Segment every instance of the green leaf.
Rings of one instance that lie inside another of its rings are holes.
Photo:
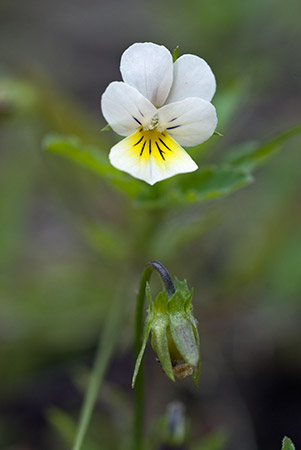
[[[244,144],[228,154],[224,161],[231,166],[244,171],[250,171],[267,161],[270,158],[280,149],[282,144],[295,135],[301,132],[301,125],[297,125],[289,129],[272,139],[262,144],[258,144],[257,142],[249,142]]]
[[[177,60],[179,52],[179,46],[175,46],[177,47],[173,50],[172,54],[173,62],[175,62]]]
[[[295,447],[293,443],[290,438],[286,437],[285,436],[282,442],[282,449],[280,450],[295,450]]]
[[[224,167],[205,167],[197,173],[193,174],[192,178],[189,182],[190,187],[186,190],[183,189],[183,193],[187,199],[187,200],[194,201],[208,200],[222,197],[227,195],[241,187],[250,183],[254,180],[251,175],[243,173],[242,171]]]
[[[297,125],[287,130],[278,136],[262,144],[254,142],[247,142],[227,155],[222,162],[220,166],[211,166],[203,167],[195,172],[178,176],[179,184],[174,189],[169,187],[176,181],[170,180],[161,183],[159,195],[157,191],[149,191],[141,193],[138,199],[138,204],[150,208],[163,207],[171,207],[175,205],[182,205],[222,198],[230,194],[240,188],[251,183],[253,179],[251,172],[258,166],[265,162],[278,151],[282,144],[295,135],[301,132],[301,125]]]
[[[63,137],[52,135],[45,137],[43,143],[43,147],[47,152],[59,154],[67,158],[83,167],[88,169],[99,175],[108,182],[130,195],[135,196],[145,189],[143,183],[128,176],[111,166],[107,156],[102,153],[101,150],[95,147],[85,145],[76,137]]]
[[[201,202],[221,198],[228,195],[241,187],[251,183],[254,177],[244,171],[229,167],[206,166],[191,174],[182,176],[182,183],[174,189],[162,189],[160,196],[156,198],[151,198],[148,194],[142,193],[138,198],[138,204],[149,208],[162,207],[171,207],[175,205],[183,205],[191,203]]]

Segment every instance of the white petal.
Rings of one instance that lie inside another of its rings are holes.
[[[124,52],[121,58],[120,70],[124,81],[135,88],[156,106],[161,106],[165,101],[169,93],[172,84],[173,76],[173,63],[171,54],[166,47],[151,43],[135,43]]]
[[[103,94],[101,100],[101,107],[103,115],[113,130],[117,133],[123,136],[128,136],[140,126],[146,126],[149,122],[156,111],[156,108],[140,93],[134,88],[123,82],[111,82]]]
[[[200,98],[187,98],[187,99],[174,103],[169,104],[164,106],[157,111],[157,115],[159,120],[159,130],[165,130],[182,145],[187,146],[192,146],[200,144],[208,139],[216,129],[217,121],[216,111],[213,105],[209,102]]]
[[[197,169],[197,165],[183,148],[166,133],[160,133],[156,130],[145,130],[141,127],[138,131],[124,139],[113,147],[110,152],[109,157],[111,164],[118,169],[127,173],[152,185],[159,181],[180,173],[191,172]]]
[[[212,99],[216,89],[216,83],[214,75],[209,65],[200,57],[188,54],[180,57],[174,64],[174,70],[173,83],[168,97],[166,103],[170,103],[190,97],[199,97],[209,101]]]

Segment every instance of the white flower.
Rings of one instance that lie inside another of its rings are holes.
[[[152,185],[159,181],[180,173],[191,172],[197,169],[197,165],[180,145],[195,146],[205,141],[213,134],[217,124],[216,110],[210,102],[215,92],[216,86],[215,78],[208,64],[197,56],[188,54],[181,56],[174,64],[170,52],[163,46],[151,43],[135,43],[124,52],[121,58],[120,70],[124,81],[110,83],[101,98],[102,113],[113,130],[120,135],[127,137],[118,143],[111,149],[109,157],[113,166]]]

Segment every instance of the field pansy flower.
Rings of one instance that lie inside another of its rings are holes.
[[[214,133],[217,123],[216,109],[210,102],[215,92],[216,84],[214,75],[208,64],[198,56],[187,54],[180,57],[173,63],[172,55],[166,47],[152,43],[135,43],[125,50],[121,58],[120,69],[123,81],[110,83],[101,97],[101,107],[103,115],[113,130],[125,138],[112,147],[109,156],[112,166],[152,185],[157,182],[177,174],[195,171],[198,166],[181,146],[193,146],[203,143]]]

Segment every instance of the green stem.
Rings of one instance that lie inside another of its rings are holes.
[[[133,435],[133,450],[141,450],[142,447],[143,435],[144,401],[144,381],[143,364],[141,364],[140,370],[136,380],[135,393],[135,407],[134,412]],[[139,293],[138,291],[136,306],[135,329],[135,359],[138,356],[141,344],[141,339],[143,328],[143,319],[145,294],[146,284],[149,280],[152,272],[152,266],[147,266],[144,271],[140,282]]]
[[[81,449],[98,395],[100,387],[103,381],[109,362],[111,358],[117,342],[119,325],[123,316],[122,297],[119,286],[117,295],[111,305],[111,308],[108,315],[108,319],[105,323],[103,331],[100,336],[93,368],[81,411],[78,425],[73,447],[72,450],[79,450]]]
[[[146,284],[150,279],[153,269],[157,271],[161,277],[169,297],[175,292],[175,289],[171,278],[166,268],[158,261],[152,261],[147,264],[140,281],[140,285],[136,303],[135,330],[135,358],[137,358],[141,347],[141,337],[143,332],[144,314],[144,307]],[[142,450],[143,438],[144,403],[144,381],[143,364],[142,362],[140,368],[135,385],[135,402],[133,432],[133,450]]]

